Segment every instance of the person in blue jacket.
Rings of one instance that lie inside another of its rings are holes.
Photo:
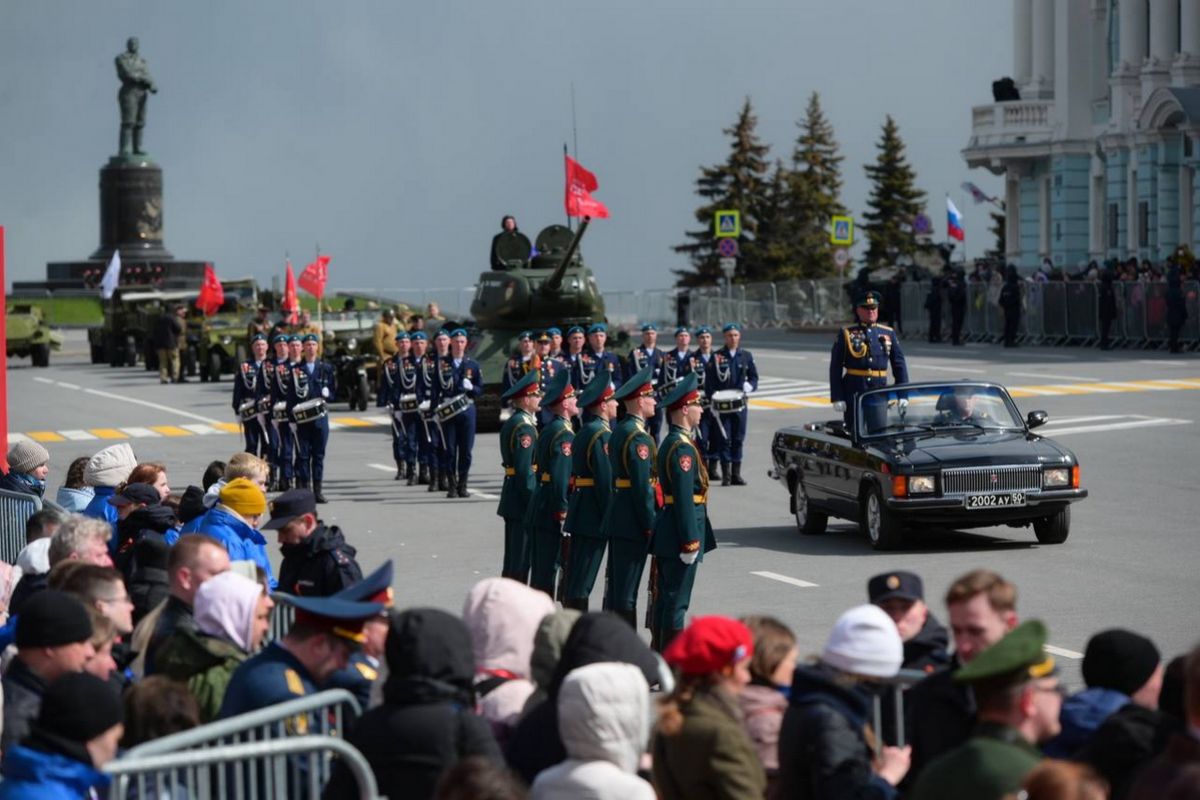
[[[448,483],[447,497],[468,498],[467,485],[471,466],[476,426],[475,401],[483,392],[483,378],[478,362],[465,355],[468,338],[466,329],[458,328],[451,332],[449,357],[439,360],[437,379],[434,384],[435,393],[432,405],[436,407],[456,396],[464,395],[469,399],[466,408],[455,416],[439,421],[445,440],[446,455],[444,465]]]
[[[218,540],[228,552],[231,561],[253,561],[267,576],[270,589],[275,590],[277,584],[266,549],[267,541],[256,527],[267,510],[266,496],[255,483],[245,478],[235,478],[222,487],[216,505],[203,515],[195,530]]]
[[[86,516],[106,520],[112,527],[113,535],[110,539],[110,552],[115,553],[118,512],[116,507],[108,503],[108,499],[114,495],[117,487],[125,482],[137,464],[133,451],[128,443],[121,443],[104,448],[93,455],[89,460],[84,472],[85,482],[94,488],[94,496],[82,513]]]

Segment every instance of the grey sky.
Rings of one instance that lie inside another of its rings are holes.
[[[990,82],[1011,70],[1011,4],[946,0],[794,2],[447,2],[316,3],[309,0],[95,2],[8,3],[0,29],[0,116],[5,120],[0,158],[0,224],[7,226],[9,279],[42,279],[45,261],[82,259],[97,246],[97,170],[116,149],[118,121],[114,59],[128,35],[137,35],[161,93],[150,98],[145,146],[165,170],[165,243],[178,258],[212,260],[221,277],[280,275],[285,249],[299,267],[311,259],[316,242],[334,258],[329,268],[333,287],[467,286],[486,265],[487,247],[503,213],[513,213],[531,238],[545,224],[563,221],[562,143],[571,139],[570,83],[575,82],[580,161],[596,173],[612,218],[594,223],[583,248],[604,289],[666,287],[683,260],[669,249],[693,223],[697,167],[723,160],[728,145],[720,130],[733,121],[745,94],[753,99],[761,135],[776,156],[787,157],[809,92],[819,90],[844,153],[844,201],[859,216],[868,190],[861,165],[871,159],[885,112],[897,118],[937,230],[944,231],[944,192],[949,192],[965,215],[969,255],[991,246],[986,207],[972,205],[958,187],[969,178],[996,195],[1001,181],[983,172],[969,173],[958,154],[970,134],[970,105],[990,102]]]

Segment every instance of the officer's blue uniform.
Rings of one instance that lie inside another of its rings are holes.
[[[522,379],[532,366],[533,353],[528,358],[518,352],[513,354],[505,363],[501,378],[501,394],[507,393],[509,389]],[[521,341],[532,340],[532,331],[522,331],[517,338]]]
[[[705,391],[710,400],[715,392],[725,390],[744,390],[744,384],[749,383],[752,391],[757,390],[759,378],[752,354],[741,347],[733,354],[727,347],[723,347],[714,354],[706,366]],[[739,465],[743,458],[743,446],[748,424],[748,407],[738,413],[718,414],[725,440],[720,453],[720,461]]]
[[[555,375],[566,368],[562,362],[552,357],[548,357],[540,360],[539,369],[539,384],[541,392],[545,394]],[[554,414],[547,409],[538,409],[537,416],[537,425],[539,432],[554,418]]]
[[[887,370],[890,362],[896,384],[908,383],[907,365],[896,332],[888,326],[858,323],[841,328],[833,344],[829,370],[831,402],[845,401],[844,422],[848,428],[853,425],[855,401],[864,390],[887,386]],[[879,304],[872,291],[858,304],[868,308]]]
[[[291,485],[295,478],[295,465],[297,448],[294,423],[289,418],[278,423],[280,472],[281,478],[287,485]],[[276,363],[276,374],[274,403],[283,402],[287,404],[290,396],[291,370],[300,363],[284,358]]]
[[[574,354],[570,353],[568,344],[557,357],[566,369],[570,371],[570,381],[574,390],[579,393],[584,387],[582,371],[582,356],[584,351]],[[566,333],[568,338],[576,333],[584,334],[584,329],[579,326],[571,326]]]
[[[442,468],[452,482],[456,479],[464,487],[472,464],[472,455],[476,426],[476,411],[474,400],[482,394],[483,378],[478,363],[464,354],[463,358],[455,360],[452,355],[439,360],[437,379],[435,385],[434,407],[457,395],[465,394],[473,400],[464,411],[441,423],[445,444]],[[463,385],[467,380],[471,385],[469,389]],[[465,496],[464,488],[456,495]]]
[[[622,376],[622,383],[637,374],[644,368],[649,366],[651,373],[651,383],[657,389],[663,383],[662,372],[666,354],[658,347],[649,352],[643,344],[632,349],[626,360]],[[665,414],[659,403],[653,416],[646,420],[648,431],[657,444]],[[643,331],[653,328],[651,326],[643,326]]]
[[[418,435],[418,461],[423,470],[427,469],[435,472],[441,469],[442,435],[434,420],[419,419],[421,425]],[[432,410],[437,377],[438,361],[436,354],[427,353],[419,359],[414,356],[410,357],[417,374],[417,394],[419,403],[429,402]],[[419,332],[415,335],[424,337],[425,333]]]
[[[301,424],[295,421],[294,413],[296,405],[308,400],[320,398],[330,402],[336,395],[336,375],[334,369],[326,362],[318,359],[310,363],[303,361],[291,367],[291,375],[288,387],[288,409],[292,419],[296,442],[296,477],[300,486],[307,487],[311,484],[314,488],[314,494],[319,494],[319,487],[323,480],[324,457],[329,435],[329,424],[327,414]]]
[[[267,451],[267,439],[261,412],[260,401],[265,397],[270,397],[265,374],[269,361],[258,362],[251,359],[243,361],[234,377],[232,407],[236,413],[243,402],[253,402],[255,406],[255,417],[242,420],[242,425],[246,452],[262,457]]]
[[[399,403],[402,396],[416,394],[417,373],[409,358],[398,353],[385,363],[383,373],[383,387],[386,392],[386,402],[391,408],[393,456],[398,468],[403,464],[411,470],[417,459],[417,443],[415,426],[420,424],[416,414],[401,412]],[[395,337],[397,341],[409,338],[409,334],[403,331]]]
[[[266,410],[263,416],[264,426],[267,437],[266,457],[271,467],[274,487],[278,488],[282,480],[281,457],[281,438],[279,425],[273,418],[272,408],[275,402],[286,399],[279,382],[278,365],[286,363],[286,359],[279,359],[269,353],[262,370]],[[286,342],[286,335],[276,335],[272,341],[272,347],[277,342]]]

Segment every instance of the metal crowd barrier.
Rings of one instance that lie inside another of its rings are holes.
[[[295,610],[292,606],[281,603],[277,603],[271,614],[268,630],[263,643],[282,640],[290,630],[295,618]]]
[[[42,509],[43,504],[41,499],[33,495],[5,490],[0,490],[0,559],[10,564],[15,564],[18,556],[26,544],[25,526],[30,517]]]
[[[904,702],[903,693],[929,675],[921,670],[908,670],[902,669],[894,678],[880,680],[883,684],[891,687],[891,691],[887,692],[893,705],[895,730],[895,746],[904,747],[906,740]],[[883,711],[886,693],[878,692],[873,694],[873,729],[875,733],[875,756],[880,755],[885,742],[883,727]]]

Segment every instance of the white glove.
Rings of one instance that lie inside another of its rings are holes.
[[[839,400],[832,403],[834,410],[838,412],[844,412],[846,408],[846,402]]]
[[[900,398],[897,402],[899,409],[907,409],[909,402],[907,398]]]
[[[749,381],[743,382],[743,391],[747,394],[752,393],[753,389],[752,385]]]
[[[572,534],[564,529],[562,532],[562,537],[566,539],[570,539]]]
[[[322,387],[321,392],[323,398],[328,399],[330,395],[328,387]]]
[[[462,381],[462,387],[464,391],[470,391],[473,389],[473,385],[472,381],[468,378],[464,378]]]
[[[688,553],[680,553],[680,560],[686,565],[691,565],[695,563],[699,556],[699,550]]]

